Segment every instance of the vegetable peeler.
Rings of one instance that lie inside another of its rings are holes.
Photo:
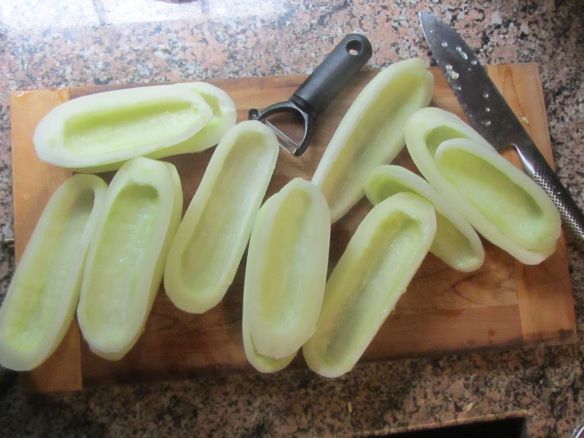
[[[300,86],[287,101],[275,103],[262,110],[250,109],[248,118],[263,122],[271,128],[278,138],[281,146],[295,156],[301,156],[309,145],[316,117],[325,110],[342,89],[366,63],[372,54],[372,46],[368,39],[362,35],[354,33],[346,35],[343,39],[324,60]],[[302,121],[304,125],[304,133],[300,142],[296,141],[289,135],[268,119],[272,116],[284,113],[291,114],[297,119]]]

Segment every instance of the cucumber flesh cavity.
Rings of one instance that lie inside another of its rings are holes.
[[[441,173],[464,198],[488,221],[493,224],[514,243],[529,250],[544,251],[555,247],[559,234],[559,216],[551,201],[543,191],[528,177],[499,155],[476,147],[473,143],[463,139],[453,139],[441,143],[436,152],[436,162]]]
[[[82,334],[93,352],[106,359],[117,360],[124,356],[136,342],[145,324],[162,277],[162,271],[170,240],[178,224],[182,210],[182,194],[180,182],[174,165],[145,158],[136,158],[126,163],[114,177],[108,191],[105,206],[99,220],[94,240],[90,246],[77,315]]]
[[[193,313],[203,313],[219,303],[232,283],[249,239],[254,220],[273,173],[279,150],[277,139],[271,130],[258,121],[246,121],[237,125],[226,134],[216,149],[172,243],[165,269],[165,289],[172,302],[182,310]]]
[[[191,137],[175,145],[153,152],[147,156],[151,158],[160,158],[179,154],[199,152],[205,150],[218,144],[221,139],[226,133],[230,129],[235,125],[237,114],[235,104],[229,95],[220,88],[204,82],[194,82],[192,83],[183,83],[172,85],[178,88],[184,88],[188,90],[193,90],[200,94],[212,111],[212,117],[206,125],[198,132]]]
[[[277,359],[260,354],[256,349],[250,333],[248,320],[249,316],[248,305],[249,295],[244,293],[243,300],[242,325],[242,334],[244,351],[247,359],[254,368],[260,372],[265,373],[270,373],[282,370],[287,367],[296,355],[296,351],[288,357]],[[266,201],[256,216],[254,224],[254,228],[262,229],[266,222],[268,210],[264,207],[271,202],[272,197]]]
[[[422,197],[432,204],[436,212],[437,228],[436,235],[430,251],[454,269],[465,272],[470,272],[480,268],[484,260],[485,255],[483,247],[479,237],[465,218],[459,213],[437,192],[421,177],[401,166],[389,165],[384,165],[376,168],[369,177],[365,185],[365,190],[367,197],[372,204],[376,204],[393,195],[402,192],[414,193]]]
[[[341,121],[319,163],[312,180],[322,191],[328,201],[331,212],[332,222],[337,222],[363,195],[363,185],[370,172],[380,164],[390,163],[404,146],[404,123],[417,110],[428,105],[431,99],[433,90],[433,76],[427,69],[427,64],[419,57],[394,64],[378,73],[362,90],[352,104]]]
[[[65,102],[52,110],[39,123],[34,134],[34,142],[37,155],[43,160],[58,166],[86,171],[105,170],[108,165],[118,165],[129,159],[151,153],[187,140],[203,129],[212,118],[213,112],[211,108],[194,88],[167,85],[117,90],[85,96]]]
[[[337,377],[351,371],[407,287],[429,250],[435,235],[436,225],[434,210],[431,205],[418,196],[408,193],[400,193],[390,197],[376,205],[360,224],[328,280],[321,312],[316,331],[303,348],[304,359],[312,370],[325,377]]]
[[[420,171],[434,188],[454,206],[470,223],[474,228],[488,240],[525,264],[538,264],[554,252],[561,230],[561,221],[555,206],[543,190],[526,175],[501,156],[481,137],[461,120],[452,114],[436,108],[427,108],[417,112],[406,124],[406,141],[409,152]]]
[[[330,234],[330,214],[324,196],[313,184],[298,178],[293,180],[264,204],[254,226],[248,255],[244,293],[244,317],[248,322],[249,335],[258,354],[274,359],[285,359],[293,357],[314,332],[320,311],[326,280]]]
[[[0,312],[0,365],[18,371],[32,370],[46,360],[59,345],[67,330],[73,317],[79,296],[80,282],[87,249],[94,232],[98,216],[103,206],[107,187],[104,181],[93,175],[76,175],[64,182],[54,193],[45,208],[31,236],[14,274],[6,297]]]

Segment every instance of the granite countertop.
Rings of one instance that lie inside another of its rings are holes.
[[[124,0],[45,0],[0,3],[0,222],[3,235],[12,235],[9,100],[11,90],[96,84],[139,83],[286,74],[310,72],[343,35],[354,30],[366,34],[375,45],[371,65],[377,68],[410,56],[430,57],[416,18],[419,10],[431,10],[456,27],[472,48],[480,48],[479,57],[488,63],[537,62],[540,66],[555,156],[561,178],[583,207],[584,157],[582,152],[584,133],[584,6],[583,2],[536,0],[518,2],[424,1],[300,1],[204,0],[196,1]],[[424,426],[515,414],[527,416],[530,436],[566,436],[578,422],[584,420],[584,339],[579,344],[517,351],[478,353],[360,365],[351,373],[334,381],[322,379],[307,370],[291,370],[268,376],[252,374],[94,388],[78,393],[27,397],[16,383],[0,389],[0,435],[10,431],[10,436],[203,435],[283,436],[288,434],[337,436],[379,434]],[[584,259],[581,251],[570,242],[570,263],[579,332],[584,329]],[[0,255],[0,286],[4,294],[13,270],[13,257],[5,250]]]

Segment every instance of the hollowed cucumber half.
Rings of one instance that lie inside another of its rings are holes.
[[[173,303],[182,310],[193,313],[202,313],[217,305],[222,299],[233,280],[249,239],[254,220],[265,194],[274,170],[279,150],[277,139],[271,130],[258,121],[246,121],[237,125],[226,134],[216,149],[172,243],[165,269],[164,283],[166,292]]]
[[[524,173],[496,152],[487,142],[455,115],[436,108],[426,108],[416,113],[406,124],[406,140],[408,149],[417,167],[431,185],[447,199],[471,224],[485,238],[525,264],[538,264],[554,252],[561,230],[560,216],[552,201],[540,187]]]
[[[323,192],[328,202],[331,212],[332,221],[336,223],[363,195],[363,185],[370,172],[379,165],[389,163],[400,152],[404,145],[404,126],[407,119],[417,110],[428,105],[433,94],[433,75],[428,71],[426,62],[417,58],[395,63],[378,73],[361,91],[348,110],[338,126],[319,163],[312,180]]]
[[[141,156],[159,158],[182,153],[199,151],[215,145],[220,138],[235,122],[235,108],[233,102],[225,92],[209,84],[201,83],[179,84],[144,87],[103,92],[77,98],[57,106],[43,118],[35,130],[34,142],[37,155],[43,160],[59,166],[85,172],[101,172],[119,168],[126,160]]]
[[[282,190],[270,198],[261,208],[254,225],[247,261],[243,305],[243,333],[246,356],[252,365],[261,371],[275,371],[287,365],[314,332],[320,312],[326,280],[330,234],[330,214],[325,198],[316,186],[304,180],[297,178],[288,183]]]
[[[338,377],[350,371],[357,362],[401,297],[429,250],[434,239],[436,228],[435,214],[431,204],[416,195],[408,193],[399,193],[388,198],[376,205],[359,225],[328,280],[321,312],[315,333],[303,347],[304,358],[312,370],[325,377]]]
[[[393,165],[384,165],[376,168],[370,175],[365,184],[365,190],[367,197],[372,204],[376,204],[393,195],[402,192],[407,192],[417,194],[431,203],[436,211],[437,229],[435,238],[430,251],[454,269],[464,272],[470,272],[480,268],[484,260],[485,252],[479,237],[467,220],[422,178],[404,167]]]
[[[93,175],[76,175],[67,180],[55,191],[45,208],[29,240],[16,269],[0,312],[0,365],[18,371],[31,370],[45,361],[59,345],[69,326],[78,302],[80,285],[87,249],[94,232],[98,218],[104,204],[107,186],[103,180]]]
[[[93,352],[106,359],[117,360],[124,356],[137,341],[144,327],[161,280],[165,260],[170,241],[178,225],[182,211],[182,193],[180,180],[174,165],[145,158],[137,158],[127,162],[114,176],[107,193],[105,205],[99,219],[94,238],[88,252],[77,315],[82,334]]]

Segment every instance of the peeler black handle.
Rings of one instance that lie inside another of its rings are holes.
[[[302,84],[291,98],[293,102],[309,114],[323,112],[341,90],[366,63],[372,54],[372,45],[365,36],[358,34],[348,34],[344,38]]]

